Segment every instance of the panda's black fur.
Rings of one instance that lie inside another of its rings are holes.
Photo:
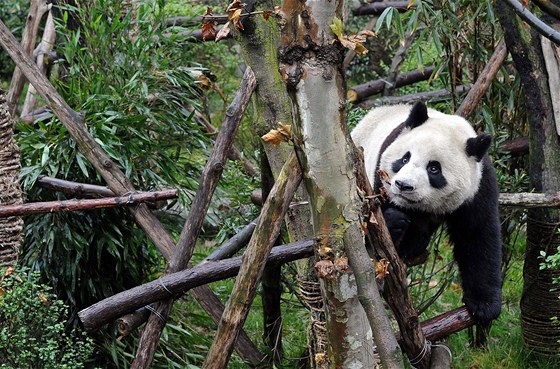
[[[454,256],[459,268],[463,290],[463,301],[476,320],[482,323],[487,323],[498,317],[501,309],[501,239],[498,206],[498,188],[495,172],[488,155],[491,138],[488,134],[477,135],[464,119],[427,109],[423,103],[417,103],[414,107],[402,106],[378,111],[364,118],[352,133],[356,145],[364,147],[365,164],[370,179],[378,190],[381,186],[388,185],[389,199],[382,207],[387,225],[400,256],[406,261],[417,257],[425,252],[432,234],[441,224],[445,223],[450,240],[454,247]],[[418,183],[405,177],[383,184],[376,172],[384,167],[396,177],[403,168],[411,172],[411,177],[424,177]],[[473,173],[472,177],[477,177],[472,184],[464,185],[465,179],[461,178],[453,184],[455,178],[449,178],[450,171],[452,176],[459,176],[462,172]],[[424,141],[419,143],[420,148],[414,148],[416,129]],[[399,155],[390,160],[384,156],[388,150],[397,153],[401,150]],[[460,168],[449,168],[446,161],[455,162],[455,158]],[[446,197],[438,199],[440,193],[458,203],[449,205]],[[415,191],[420,192],[422,185],[425,189],[427,196],[416,195]],[[418,159],[417,152],[435,157]],[[448,147],[437,147],[440,142],[451,142]],[[461,200],[461,191],[472,193],[465,194],[465,201]],[[449,135],[443,141],[438,141],[441,135]],[[383,120],[389,122],[390,126],[382,127]],[[396,147],[391,145],[410,145],[411,147]],[[398,140],[407,135],[406,140]],[[448,186],[458,186],[449,190]],[[425,124],[427,128],[418,128]],[[448,191],[444,195],[441,189]]]

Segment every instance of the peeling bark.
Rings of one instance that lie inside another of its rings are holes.
[[[19,181],[20,163],[20,155],[19,148],[13,138],[13,121],[9,111],[5,93],[0,88],[0,205],[15,205],[23,203],[22,192]],[[17,261],[19,248],[23,238],[23,219],[19,216],[9,216],[7,217],[0,217],[0,266],[15,265]]]

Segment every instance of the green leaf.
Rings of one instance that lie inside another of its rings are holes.
[[[334,34],[339,38],[342,36],[343,28],[342,20],[335,16],[333,20],[333,24],[330,25],[330,27]]]
[[[44,167],[49,159],[50,150],[50,146],[48,145],[46,145],[43,150],[41,161],[41,166]]]

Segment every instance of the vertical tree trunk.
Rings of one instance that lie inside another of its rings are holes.
[[[335,38],[330,28],[335,16],[341,17],[343,1],[309,1],[305,2],[286,0],[283,4],[283,24],[280,54],[281,70],[292,98],[294,117],[294,142],[304,174],[304,179],[310,198],[315,236],[321,245],[317,253],[322,260],[317,263],[327,317],[328,357],[322,358],[324,367],[337,368],[372,368],[377,363],[371,329],[358,298],[357,287],[345,254],[345,243],[349,240],[363,240],[360,224],[360,210],[361,206],[353,170],[352,147],[344,119],[345,81],[340,69],[345,52]]]
[[[505,5],[503,1],[497,1],[496,6],[498,15],[505,33],[505,40],[521,78],[525,90],[529,120],[530,150],[529,158],[531,185],[538,192],[555,192],[560,190],[560,139],[556,127],[560,124],[558,115],[554,115],[553,102],[550,93],[557,93],[559,86],[551,86],[550,73],[558,73],[558,69],[553,72],[553,65],[548,70],[544,58],[540,35],[516,17],[512,10]],[[542,261],[541,254],[550,255],[555,254],[560,244],[560,236],[558,230],[560,223],[560,210],[543,208],[528,210],[527,233],[527,246],[524,270],[524,284],[521,305],[523,335],[526,345],[535,350],[546,353],[560,353],[560,331],[550,318],[560,315],[560,301],[555,291],[551,291],[553,277],[560,277],[560,270],[540,270],[539,266]],[[550,60],[546,62],[551,62],[558,67],[558,59]]]
[[[260,16],[255,16],[244,19],[244,31],[238,33],[236,38],[240,45],[245,62],[252,68],[257,79],[257,88],[253,96],[254,114],[253,118],[255,133],[260,136],[277,127],[279,122],[286,124],[292,123],[292,110],[290,98],[286,90],[286,86],[279,71],[278,56],[278,45],[280,41],[280,31],[277,20],[271,17],[267,20]],[[286,219],[288,234],[291,242],[310,239],[314,236],[310,221],[310,213],[307,205],[289,207]],[[318,352],[321,356],[325,351],[325,342],[324,317],[320,295],[318,300],[310,298],[308,303],[314,305],[310,310],[311,317],[309,341],[310,356],[312,360]],[[270,166],[273,176],[277,177],[283,165],[293,151],[292,146],[286,143],[275,146],[264,143],[263,150]],[[313,262],[303,260],[297,262],[300,287],[303,296],[311,296],[316,294],[319,289],[313,281],[314,270],[306,267]],[[260,10],[271,10],[280,2],[273,0],[259,1]],[[307,198],[307,194],[304,187],[300,186],[296,195],[297,199],[304,203]],[[246,11],[253,11],[254,1],[246,1]],[[263,276],[263,284],[267,284],[274,276]],[[282,337],[274,337],[278,340]]]
[[[5,92],[0,88],[0,205],[22,204],[22,191],[19,183],[20,161],[20,156],[19,149],[16,143],[13,139],[13,124],[6,98]],[[17,261],[19,248],[22,240],[23,220],[18,216],[0,217],[0,267],[10,265],[15,265]]]

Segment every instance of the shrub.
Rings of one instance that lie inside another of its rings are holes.
[[[23,368],[46,369],[77,369],[84,368],[84,364],[93,352],[93,343],[85,334],[76,330],[69,332],[65,332],[65,323],[68,317],[68,307],[53,294],[50,287],[39,284],[39,273],[28,273],[28,269],[15,269],[11,267],[0,271],[2,277],[0,281],[0,369]]]

